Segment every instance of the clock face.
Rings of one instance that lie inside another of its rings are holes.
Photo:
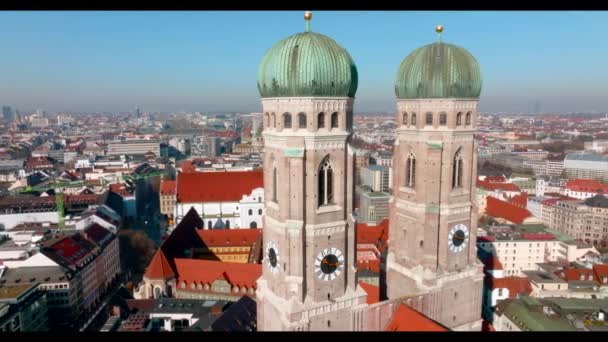
[[[469,238],[469,232],[468,227],[464,224],[456,224],[450,231],[448,235],[448,241],[449,247],[452,252],[457,253],[465,249]]]
[[[326,281],[333,280],[339,276],[344,267],[344,257],[342,253],[339,249],[335,248],[328,248],[321,251],[315,260],[315,271],[319,279]]]
[[[280,258],[279,254],[278,249],[274,242],[270,241],[267,245],[265,256],[266,262],[269,268],[272,273],[276,273],[280,270],[279,264]]]

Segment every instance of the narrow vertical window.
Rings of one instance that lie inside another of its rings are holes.
[[[408,115],[405,111],[402,116],[402,123],[403,125],[407,125],[408,123]]]
[[[452,188],[457,188],[462,187],[463,164],[463,160],[461,150],[459,149],[456,153],[453,160],[452,184]]]
[[[413,188],[415,184],[415,171],[416,163],[415,156],[410,152],[406,160],[406,169],[405,182],[405,186],[408,187]]]
[[[321,162],[318,172],[319,172],[318,181],[319,179],[318,190],[318,204],[319,206],[331,204],[333,203],[333,172],[331,164],[328,156]]]
[[[276,166],[273,167],[272,184],[272,201],[277,202],[277,170]]]
[[[318,122],[318,128],[324,128],[325,126],[325,117],[324,113],[319,113],[318,116],[317,120]]]
[[[412,113],[411,120],[411,125],[414,125],[415,127],[416,123],[416,113]]]
[[[339,124],[338,119],[339,121],[338,113],[332,113],[331,118],[331,128],[338,128],[339,126]]]
[[[466,117],[466,125],[471,125],[471,112],[467,112]]]
[[[441,113],[440,116],[440,125],[446,125],[447,123],[447,114],[445,113]]]
[[[276,118],[275,113],[273,113],[271,114],[272,118],[272,127],[275,128],[276,128]]]
[[[433,114],[429,112],[430,113],[426,113],[426,125],[432,125],[433,123]]]
[[[457,112],[456,119],[456,124],[457,126],[461,126],[462,124],[462,114],[460,111],[458,114]]]
[[[283,114],[283,128],[292,128],[291,114],[287,113]]]
[[[306,128],[307,121],[306,114],[304,113],[300,113],[299,112],[298,117],[299,128]]]

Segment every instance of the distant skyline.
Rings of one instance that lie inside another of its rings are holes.
[[[262,111],[256,84],[258,66],[265,52],[279,40],[304,30],[303,11],[167,12],[148,11],[136,12],[12,12],[0,12],[2,51],[0,62],[0,104],[27,111],[43,108],[49,112],[129,112],[137,106],[143,111],[164,112],[183,111]],[[479,110],[483,112],[536,112],[608,112],[608,71],[605,60],[608,53],[608,44],[604,44],[608,12],[561,11],[557,12],[416,11],[370,12],[348,11],[313,11],[312,30],[329,36],[349,51],[359,70],[359,87],[356,95],[355,112],[391,112],[395,109],[394,81],[399,63],[413,50],[436,40],[435,25],[442,24],[445,28],[443,41],[462,46],[471,52],[481,65],[483,81]]]

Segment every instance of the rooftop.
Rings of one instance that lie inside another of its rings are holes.
[[[14,284],[0,285],[0,301],[13,299],[17,299],[17,298],[31,289],[32,287],[37,286],[37,284],[27,283],[20,284]]]

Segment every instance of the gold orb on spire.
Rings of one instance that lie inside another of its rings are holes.
[[[435,29],[436,32],[438,33],[442,33],[443,31],[443,26],[441,25],[437,25]]]
[[[310,21],[312,18],[312,13],[310,11],[306,11],[304,15],[304,19],[308,21]]]

